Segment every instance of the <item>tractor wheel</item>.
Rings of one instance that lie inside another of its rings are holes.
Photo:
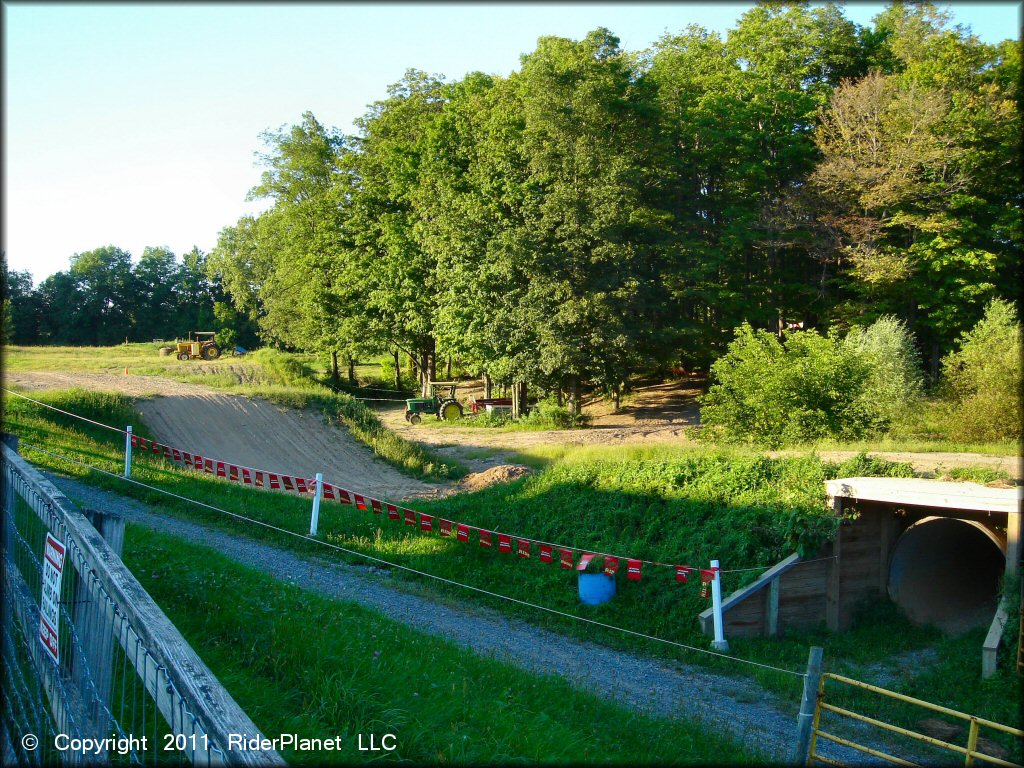
[[[191,358],[190,357],[189,353],[185,352],[183,352],[177,355],[177,359],[181,361],[187,361]]]
[[[442,404],[439,413],[441,420],[452,421],[462,418],[463,412],[462,406],[457,401],[449,400]]]
[[[407,410],[404,416],[406,421],[410,423],[410,419],[412,412]]]
[[[215,344],[211,344],[203,348],[202,353],[203,360],[215,360],[219,358],[221,354],[220,348]]]
[[[422,419],[421,415],[418,413],[411,413],[408,417],[409,423],[415,425],[420,423]]]

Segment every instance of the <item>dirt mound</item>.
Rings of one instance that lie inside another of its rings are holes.
[[[510,482],[526,476],[532,472],[530,468],[523,465],[503,464],[491,468],[484,471],[473,473],[464,477],[455,491],[460,492],[475,492],[496,484]]]

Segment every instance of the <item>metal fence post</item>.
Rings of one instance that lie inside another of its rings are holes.
[[[322,495],[323,477],[322,473],[316,473],[315,477],[316,487],[313,502],[310,532],[311,537],[317,535],[319,511]]]
[[[798,717],[796,746],[794,751],[792,763],[796,765],[806,765],[808,761],[813,722],[822,670],[823,648],[812,646],[809,652],[807,671],[805,677],[800,710]]]
[[[126,429],[125,459],[124,472],[124,477],[129,480],[131,472],[132,448],[132,437],[133,427],[129,424]]]
[[[720,573],[720,565],[718,560],[712,560],[710,564],[712,569],[714,569],[714,578],[711,585],[712,591],[713,608],[714,630],[714,639],[711,646],[716,650],[724,652],[729,652],[729,646],[728,642],[724,637],[724,627],[722,607]]]

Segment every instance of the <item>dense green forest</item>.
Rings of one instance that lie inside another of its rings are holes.
[[[724,36],[694,25],[639,52],[624,51],[611,31],[599,28],[580,41],[544,36],[508,78],[474,72],[455,82],[412,69],[357,121],[357,135],[346,135],[305,113],[297,124],[264,135],[263,177],[250,197],[270,199],[270,209],[225,227],[209,257],[195,250],[179,265],[167,249],[148,249],[133,267],[129,255],[112,246],[72,256],[70,270],[51,276],[34,291],[27,273],[5,273],[7,338],[16,343],[100,344],[165,336],[214,325],[241,340],[255,330],[266,343],[334,356],[406,355],[425,379],[449,356],[492,380],[566,394],[578,408],[581,387],[615,395],[633,374],[675,366],[708,370],[744,324],[782,336],[788,327],[843,332],[891,316],[906,326],[932,382],[962,334],[976,325],[992,298],[1015,299],[1021,261],[1020,44],[984,45],[932,5],[895,3],[864,27],[849,22],[838,6],[759,4]]]

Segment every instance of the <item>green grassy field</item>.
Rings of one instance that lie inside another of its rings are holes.
[[[828,534],[832,523],[824,513],[823,478],[854,474],[906,474],[906,467],[860,458],[841,466],[812,457],[771,460],[737,451],[647,449],[637,446],[621,452],[588,450],[552,458],[544,471],[518,482],[415,507],[420,510],[477,525],[569,545],[697,566],[717,556],[727,569],[772,564],[802,540],[807,547]],[[695,585],[676,585],[668,568],[648,572],[639,584],[620,578],[617,598],[593,609],[579,604],[573,574],[532,558],[528,561],[420,532],[348,506],[324,502],[319,526],[324,541],[498,593],[528,598],[553,609],[706,649],[708,641],[699,631],[696,614],[706,606]],[[937,631],[908,624],[892,607],[884,605],[861,618],[850,632],[830,634],[822,630],[787,634],[779,640],[737,639],[732,642],[732,656],[801,671],[811,644],[824,646],[828,669],[854,675],[895,654],[938,648],[930,700],[1004,722],[1013,722],[1021,686],[1016,674],[978,683],[978,653],[984,632],[980,629],[957,642],[944,642]],[[639,652],[703,665],[727,674],[752,677],[795,703],[800,688],[797,678],[635,638],[604,629],[396,572],[393,581],[407,589],[461,604],[483,604],[556,631]],[[308,532],[310,500],[248,489],[198,474],[176,470],[162,460],[144,454],[136,459],[133,476],[143,482],[299,533]],[[84,428],[33,405],[7,400],[6,424],[28,444],[39,444],[117,473],[121,470],[123,437],[97,428]],[[317,545],[162,496],[32,451],[27,445],[22,453],[40,464],[151,503],[164,512],[290,548],[358,562],[352,555],[324,551]],[[112,423],[125,423],[132,406],[127,398],[83,392],[49,396],[64,408]],[[754,575],[724,574],[723,589],[728,593]]]

